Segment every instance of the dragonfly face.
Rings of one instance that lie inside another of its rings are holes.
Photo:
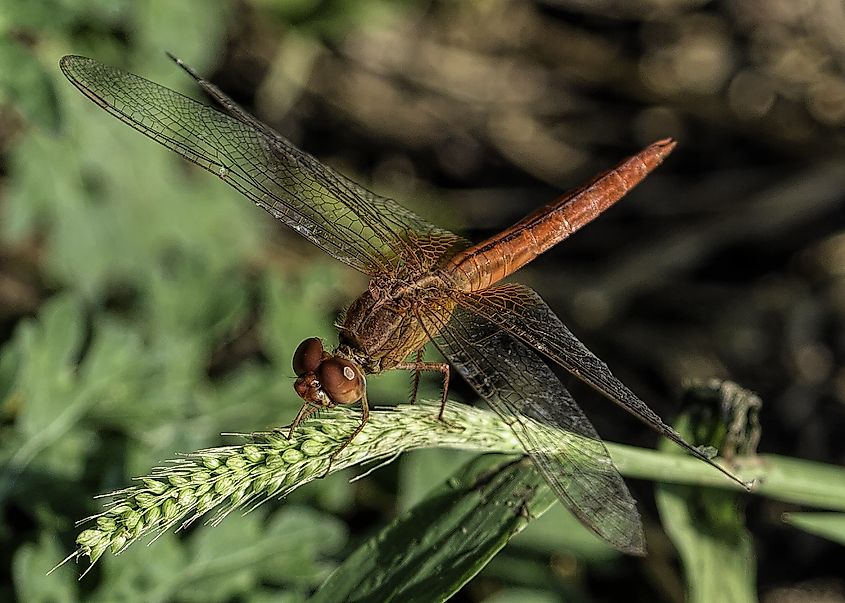
[[[296,350],[293,357],[293,368],[297,378],[294,385],[295,392],[308,404],[322,408],[355,403],[361,400],[365,393],[365,380],[363,372],[356,363],[340,356],[330,354],[324,351],[320,338],[310,338],[303,341]]]

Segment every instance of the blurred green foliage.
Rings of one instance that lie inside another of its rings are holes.
[[[12,146],[6,148],[0,226],[3,244],[12,247],[35,242],[47,296],[31,315],[18,322],[0,354],[0,459],[0,500],[19,517],[0,532],[4,560],[13,572],[0,591],[2,601],[128,600],[223,601],[245,596],[261,599],[263,585],[285,586],[289,600],[300,599],[324,579],[346,538],[346,528],[325,509],[339,510],[349,505],[350,487],[333,479],[298,497],[312,508],[291,507],[232,518],[218,528],[197,527],[185,538],[167,535],[150,548],[138,547],[78,587],[72,566],[44,576],[71,548],[74,521],[99,509],[91,495],[121,486],[171,455],[219,443],[221,432],[267,428],[288,422],[298,406],[291,391],[290,352],[305,335],[332,337],[331,322],[345,290],[343,271],[286,234],[272,258],[264,252],[277,226],[222,185],[101,113],[65,81],[56,67],[59,56],[74,51],[130,67],[182,91],[192,84],[163,54],[164,49],[178,51],[204,69],[223,51],[231,3],[203,2],[84,2],[4,3],[0,25],[0,98],[15,127]],[[247,327],[267,358],[263,363],[254,353],[231,369],[224,353]],[[258,5],[283,28],[283,14]],[[217,356],[225,358],[217,376],[209,373]],[[307,272],[298,257],[309,254]]]

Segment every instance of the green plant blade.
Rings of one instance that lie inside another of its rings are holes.
[[[845,545],[845,514],[841,513],[788,513],[783,516],[783,520],[794,527],[829,540]]]
[[[71,568],[63,568],[47,577],[44,576],[45,568],[49,568],[61,554],[62,544],[54,534],[45,531],[38,535],[37,540],[23,544],[15,551],[10,568],[14,579],[15,591],[18,601],[25,601],[33,603],[48,603],[58,601],[79,601],[78,587]]]
[[[757,600],[755,585],[756,565],[752,536],[745,526],[744,497],[739,493],[706,487],[659,483],[656,487],[656,500],[664,529],[675,545],[682,559],[687,589],[687,599],[692,603],[707,603],[714,600],[735,603],[753,602]],[[758,415],[762,402],[754,393],[732,383],[712,380],[706,383],[692,385],[685,396],[685,409],[673,426],[687,439],[697,445],[711,446],[724,455],[734,457],[738,454],[754,455],[760,433]],[[677,448],[664,439],[659,448],[673,454],[678,454]]]
[[[529,460],[499,455],[487,455],[473,460],[454,474],[427,499],[367,541],[353,553],[327,581],[312,599],[313,603],[327,603],[337,601],[445,601],[484,567],[512,536],[525,527],[531,519],[543,513],[557,500]]]
[[[755,586],[756,566],[751,535],[744,526],[744,514],[740,507],[737,494],[709,489],[669,484],[658,484],[655,496],[663,526],[678,550],[684,566],[690,603],[704,603],[716,601],[739,603],[756,601]]]
[[[759,481],[754,491],[758,494],[783,501],[840,511],[845,511],[845,467],[777,455],[761,455],[756,457],[737,458],[735,465],[740,474],[747,478],[754,478]]]

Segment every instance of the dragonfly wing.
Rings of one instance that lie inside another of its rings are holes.
[[[385,272],[402,262],[419,261],[423,251],[429,254],[461,244],[460,238],[423,220],[394,201],[369,192],[295,147],[283,137],[245,112],[217,89],[215,99],[229,111],[228,115],[143,78],[85,57],[67,56],[60,61],[61,70],[77,88],[104,109],[149,137],[216,175],[281,221],[337,259],[363,272],[371,274]]]
[[[449,312],[435,310],[420,319],[427,331],[438,334],[434,339],[435,344],[454,367],[509,425],[559,499],[590,529],[622,552],[644,555],[644,542],[641,523],[634,501],[593,426],[551,370],[534,351],[484,318],[458,307],[447,324],[443,318]]]
[[[487,319],[560,365],[578,379],[589,385],[660,433],[671,439],[703,460],[711,462],[706,454],[686,441],[616,377],[612,373],[607,365],[590,351],[561,321],[535,291],[521,284],[507,283],[476,292],[459,294],[459,303],[473,312]]]
[[[393,200],[376,194],[307,154],[302,152],[275,130],[250,114],[214,84],[203,78],[181,60],[168,53],[170,57],[192,77],[203,91],[217,102],[232,117],[260,132],[308,160],[316,164],[313,169],[325,172],[326,181],[334,181],[341,189],[345,187],[365,200],[368,204],[360,208],[362,212],[370,210],[371,219],[385,221],[389,228],[401,233],[411,233],[410,236],[399,236],[404,252],[409,255],[416,255],[416,262],[419,269],[429,268],[450,257],[454,252],[470,246],[470,242],[447,230],[433,225]],[[413,243],[414,247],[405,246],[406,241]],[[337,190],[338,194],[342,194],[343,190]]]

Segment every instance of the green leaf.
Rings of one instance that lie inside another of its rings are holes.
[[[226,31],[226,24],[230,22],[230,14],[234,6],[221,0],[181,0],[177,3],[166,0],[152,0],[133,5],[135,51],[142,58],[156,57],[161,59],[164,50],[171,51],[200,68],[206,66],[191,59],[201,57],[206,62],[215,56],[214,50],[218,40],[224,38]],[[167,66],[159,68],[158,72],[162,74]],[[157,73],[151,73],[152,78],[157,81]]]
[[[27,322],[21,325],[19,335],[22,355],[26,359],[21,371],[17,387],[25,401],[16,425],[25,436],[34,436],[44,431],[57,417],[63,409],[63,399],[67,399],[74,386],[75,364],[83,342],[85,323],[83,307],[79,299],[71,295],[62,295],[51,300],[43,306],[37,320]]]
[[[730,603],[753,602],[757,600],[755,585],[756,563],[751,535],[745,526],[744,494],[703,487],[658,483],[655,495],[663,526],[678,550],[682,560],[686,578],[688,602],[707,603],[718,600]],[[761,403],[756,395],[729,382],[712,381],[705,384],[695,385],[688,390],[685,410],[674,427],[693,444],[711,446],[734,457],[737,451],[753,456],[759,436],[757,416]],[[659,447],[677,456],[681,451],[664,440]]]
[[[761,455],[757,457],[738,458],[735,465],[744,477],[759,477],[754,492],[782,501],[841,511],[845,511],[845,470],[842,466],[777,455]]]
[[[754,480],[753,493],[778,500],[829,509],[845,511],[845,467],[771,454],[762,454],[753,456],[733,458],[729,464],[722,460],[721,464],[744,480]],[[607,442],[607,447],[613,461],[623,476],[642,479],[658,480],[667,483],[690,484],[739,490],[738,486],[710,467],[693,457],[679,454],[668,454],[653,450]]]
[[[256,512],[241,516],[232,517],[219,526],[202,528],[191,540],[190,545],[194,557],[189,568],[190,582],[180,585],[179,597],[191,601],[226,600],[225,593],[230,597],[249,590],[263,580],[285,585],[306,592],[324,580],[334,566],[325,564],[326,555],[337,553],[347,540],[344,526],[331,516],[307,508],[292,506],[283,509],[268,520]]]
[[[190,540],[189,547],[192,558],[183,569],[171,598],[197,603],[232,600],[242,593],[249,592],[259,584],[260,576],[256,564],[261,562],[270,551],[263,525],[265,520],[261,513],[255,513],[245,516],[235,516],[215,528],[205,526],[197,531]]]
[[[103,560],[102,578],[99,588],[87,599],[92,603],[108,603],[116,601],[167,601],[173,599],[172,595],[174,584],[178,584],[188,565],[188,554],[185,547],[174,534],[164,534],[151,547],[130,547],[117,558],[106,555]]]
[[[757,600],[755,588],[756,565],[751,534],[744,528],[744,515],[737,494],[708,489],[667,484],[658,484],[655,495],[663,526],[680,553],[687,578],[688,600],[692,603],[707,603],[715,601],[730,603],[752,602]]]
[[[37,543],[25,543],[18,548],[14,555],[12,570],[18,600],[30,603],[50,603],[58,601],[77,601],[77,589],[75,576],[72,567],[59,567],[47,575],[50,568],[54,566],[57,560],[64,556],[61,543],[52,535],[42,531]]]
[[[27,120],[54,134],[59,130],[60,114],[54,78],[31,50],[15,40],[14,36],[2,31],[0,26],[0,104],[10,104],[20,111]]]
[[[845,545],[845,514],[841,513],[813,513],[806,512],[802,513],[788,513],[783,516],[783,520],[788,524],[812,534],[831,540],[840,544]]]
[[[223,602],[244,597],[255,590],[261,582],[271,582],[289,587],[297,600],[326,577],[333,567],[325,562],[328,555],[336,554],[346,542],[345,527],[333,517],[304,508],[288,507],[268,519],[258,512],[232,516],[218,526],[204,526],[198,529],[186,540],[179,540],[174,534],[165,534],[149,547],[130,547],[117,558],[109,558],[105,566],[103,583],[94,596],[95,601],[160,601]]]
[[[15,454],[2,476],[7,479],[9,472],[20,471],[40,452],[55,442],[74,425],[87,408],[90,400],[74,396],[76,386],[75,363],[83,342],[85,322],[82,305],[73,295],[63,295],[55,298],[43,306],[37,319],[21,324],[14,337],[22,359],[13,388],[14,394],[21,402],[16,416],[14,442]]]
[[[268,581],[302,587],[307,591],[323,582],[336,567],[335,561],[330,561],[330,556],[337,555],[346,544],[348,538],[346,526],[333,516],[304,507],[289,505],[272,517],[263,531],[263,535],[266,540],[264,560],[258,564],[261,577]]]
[[[19,398],[15,395],[15,388],[16,376],[23,360],[18,346],[14,341],[0,348],[0,415],[5,414],[11,415],[14,411],[14,407],[20,402]]]
[[[476,456],[472,453],[438,448],[432,448],[415,451],[405,455],[400,459],[399,476],[400,482],[398,490],[399,494],[398,508],[402,511],[407,511],[430,495],[433,486],[442,482],[445,475],[453,473]]]
[[[349,601],[445,601],[486,565],[511,537],[525,527],[531,519],[544,513],[556,500],[528,459],[487,455],[473,460],[452,476],[427,499],[399,518],[352,553],[315,595],[312,602]]]

